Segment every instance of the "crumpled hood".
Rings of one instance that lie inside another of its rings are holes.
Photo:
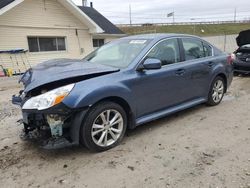
[[[240,47],[247,44],[250,44],[250,30],[246,30],[241,32],[240,31],[239,35],[236,39],[237,45]]]
[[[106,73],[106,74],[118,71],[120,69],[111,67],[98,64],[96,64],[81,60],[65,59],[55,59],[57,60],[53,60],[47,61],[36,66],[26,71],[19,81],[23,83],[25,87],[24,93],[25,92],[26,93],[38,87],[49,84],[50,83],[54,83],[60,81],[71,80],[69,79],[74,78],[94,75],[98,76]]]

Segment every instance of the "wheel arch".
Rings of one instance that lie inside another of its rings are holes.
[[[227,85],[227,78],[225,74],[224,73],[220,73],[218,74],[213,78],[216,79],[214,78],[219,77],[223,78],[225,86],[224,91],[226,94],[228,86]]]
[[[106,97],[99,100],[94,104],[92,105],[96,105],[102,102],[108,101],[113,102],[119,105],[123,108],[126,113],[128,122],[128,127],[129,129],[133,129],[135,126],[135,116],[133,112],[131,107],[127,101],[121,97],[115,96],[109,96],[111,97]]]
[[[207,97],[208,97],[210,89],[212,86],[213,81],[217,78],[215,77],[219,77],[218,76],[223,78],[225,86],[224,92],[225,92],[226,94],[227,90],[228,87],[226,74],[223,73],[223,72],[219,72],[215,74],[214,74],[211,80],[210,81],[209,86],[209,90],[207,92]]]

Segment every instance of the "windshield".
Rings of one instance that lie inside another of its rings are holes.
[[[109,43],[105,45],[93,52],[85,58],[83,59],[90,62],[120,68],[124,68],[128,66],[139,54],[145,47],[149,42],[149,40],[135,39],[137,40],[131,39],[122,39],[124,40],[120,40]]]

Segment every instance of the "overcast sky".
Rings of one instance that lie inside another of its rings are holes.
[[[129,24],[129,6],[131,3],[132,17],[132,23],[144,23],[157,22],[159,23],[172,22],[174,18],[167,18],[167,14],[174,11],[175,13],[175,22],[190,21],[206,21],[233,20],[235,8],[237,13],[237,20],[243,20],[250,19],[250,0],[195,0],[153,0],[126,0],[128,1],[120,0],[89,0],[88,3],[93,2],[95,10],[96,9],[114,23],[117,24]],[[81,5],[83,0],[73,0],[77,5]]]

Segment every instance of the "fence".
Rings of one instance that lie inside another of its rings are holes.
[[[196,21],[190,22],[176,22],[172,23],[174,22],[164,23],[142,23],[126,24],[116,24],[117,26],[122,28],[123,27],[129,27],[152,26],[160,26],[177,25],[200,25],[221,24],[242,23],[250,23],[250,20],[240,20],[234,21],[235,20],[231,21],[206,21],[200,22]]]
[[[29,62],[28,56],[27,55],[27,51],[26,51],[22,49],[18,49],[14,50],[10,50],[0,51],[0,66],[5,69],[6,69],[10,68],[13,72],[15,74],[21,74],[30,68],[31,66]]]
[[[203,37],[203,39],[209,42],[221,50],[225,52],[231,53],[235,51],[237,49],[236,38],[239,35],[222,35],[220,36],[215,36],[207,37]]]

